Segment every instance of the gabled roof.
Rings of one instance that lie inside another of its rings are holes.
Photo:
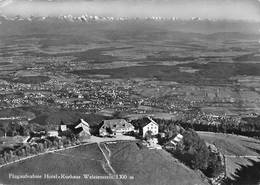
[[[80,119],[80,121],[75,127],[75,132],[79,133],[78,134],[83,131],[89,134],[90,134],[90,130],[89,125],[87,122],[82,119]]]
[[[178,134],[173,140],[173,141],[178,142],[180,142],[183,138],[184,137],[180,134]]]
[[[140,124],[140,127],[144,127],[150,123],[152,122],[152,123],[157,125],[158,127],[158,125],[151,117],[147,116],[148,117],[143,118]]]
[[[104,120],[102,126],[108,127],[112,129],[114,128],[117,129],[129,127],[133,127],[133,125],[125,120],[126,119],[114,119],[110,120]]]
[[[80,123],[78,123],[75,127],[75,128],[88,127],[89,129],[89,124],[85,121],[82,119],[80,119]]]
[[[78,134],[82,132],[88,133],[90,136],[90,132],[87,130],[85,130],[81,127],[75,129],[74,128],[73,133],[77,135]]]
[[[60,130],[62,131],[71,130],[74,134],[78,134],[83,131],[86,132],[88,132],[90,135],[89,129],[90,129],[89,125],[85,120],[81,119],[76,122],[77,123],[71,124],[66,124],[63,122],[61,122],[60,126]]]
[[[172,137],[170,138],[168,142],[167,141],[165,145],[172,145],[176,146],[183,138],[183,135],[179,134],[176,135],[178,136]]]

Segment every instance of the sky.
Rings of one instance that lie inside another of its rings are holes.
[[[100,16],[125,17],[132,18],[161,17],[168,18],[172,18],[174,17],[182,19],[189,19],[195,17],[199,17],[203,19],[237,20],[249,20],[260,21],[260,2],[257,0],[93,0],[89,1],[73,0],[70,1],[64,0],[53,1],[49,0],[30,0],[26,1],[22,0],[0,0],[0,14],[15,16],[16,15],[25,16],[57,16],[70,14],[76,16],[86,14]]]

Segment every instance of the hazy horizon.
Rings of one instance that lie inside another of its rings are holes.
[[[211,1],[200,0],[192,1],[188,0],[180,1],[174,0],[162,1],[154,0],[150,1],[146,0],[141,1],[131,0],[121,1],[117,0],[107,1],[103,0],[85,1],[80,0],[78,1],[34,1],[2,0],[0,6],[0,13],[6,15],[13,16],[18,15],[27,17],[28,16],[58,16],[70,14],[76,16],[84,14],[103,16],[137,18],[155,17],[172,18],[174,17],[182,19],[189,19],[193,17],[199,17],[203,19],[230,20],[245,20],[260,21],[260,6],[258,1],[226,0],[222,1],[218,0],[209,0]]]

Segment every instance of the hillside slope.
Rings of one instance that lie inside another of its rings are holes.
[[[260,161],[260,141],[249,137],[235,135],[218,133],[204,132],[198,132],[199,136],[207,142],[215,145],[221,152],[223,154],[226,156],[226,169],[228,177],[232,179],[236,177],[236,175],[237,171],[241,169],[241,167],[246,166],[250,166],[252,165],[254,161]]]
[[[136,143],[132,142],[133,143],[121,143],[111,144],[107,145],[111,152],[111,163],[113,167],[118,174],[125,174],[133,176],[135,180],[130,180],[122,181],[126,185],[182,185],[207,184],[207,182],[204,182],[200,176],[195,172],[179,162],[174,158],[167,152],[163,150],[152,150],[145,148],[140,148]]]
[[[100,149],[97,144],[89,144],[70,149],[42,155],[0,168],[0,184],[2,183],[25,185],[45,184],[47,185],[51,184],[55,185],[62,184],[70,184],[77,185],[81,184],[110,185],[116,184],[127,185],[205,185],[207,184],[198,174],[182,164],[165,151],[161,150],[150,150],[146,148],[141,148],[134,142],[127,141],[123,142],[118,141],[108,144],[101,143],[102,147]],[[81,176],[81,179],[72,179],[68,180],[64,179],[46,179],[42,177],[41,179],[11,179],[8,177],[10,173],[17,175],[34,174],[43,176],[44,174],[57,175],[63,174]],[[121,175],[127,175],[128,179],[115,180],[109,179],[84,179],[82,174],[86,174],[98,176],[107,176],[109,173],[106,168],[110,162],[109,167],[113,168],[114,174]],[[133,176],[133,179],[128,178]]]

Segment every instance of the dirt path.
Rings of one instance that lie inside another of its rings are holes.
[[[112,166],[111,165],[110,160],[111,152],[107,146],[106,147],[105,143],[97,143],[99,148],[103,155],[106,161],[106,162],[103,167],[104,167],[104,170],[109,172],[107,173],[110,175],[116,175],[116,173]],[[118,179],[114,179],[115,183],[118,185],[123,185],[123,183]],[[108,157],[106,154],[104,150],[107,150],[108,154]]]
[[[107,151],[108,151],[108,155],[110,159],[111,156],[111,151],[110,150],[104,142],[104,146]]]
[[[98,146],[104,157],[108,166],[112,172],[112,174],[115,174],[116,173],[112,166],[111,167],[110,160],[107,156],[102,148],[101,144],[99,143],[98,142]]]

